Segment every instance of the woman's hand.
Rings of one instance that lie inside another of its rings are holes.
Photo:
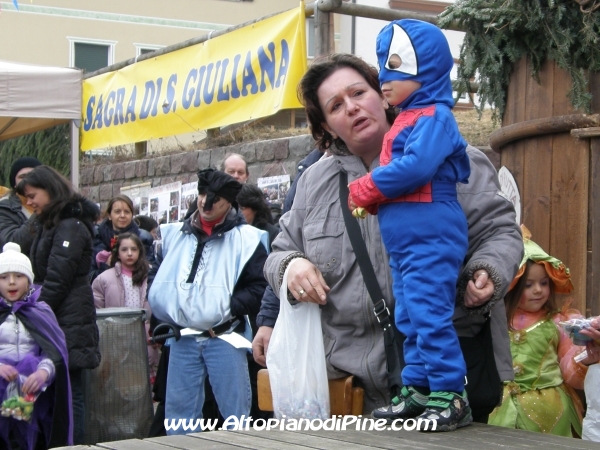
[[[302,258],[297,258],[292,261],[288,267],[288,288],[294,297],[299,301],[316,303],[322,305],[326,303],[326,293],[331,290],[326,283],[321,273],[315,265],[306,259]]]
[[[591,320],[590,327],[581,329],[579,334],[585,335],[591,337],[596,345],[600,348],[600,316]]]
[[[591,337],[593,341],[588,342],[586,346],[587,356],[584,360],[580,361],[583,365],[588,365],[596,363],[600,361],[600,318],[595,318],[591,323],[592,326],[588,328],[583,329],[578,333]]]
[[[481,306],[490,300],[494,292],[494,284],[486,270],[480,269],[473,274],[473,280],[469,280],[466,290],[464,300],[464,305],[468,308],[473,308]]]
[[[0,366],[0,377],[7,381],[13,381],[18,375],[18,371],[12,366],[8,364],[3,364],[1,365]]]
[[[47,371],[43,369],[39,369],[28,376],[21,388],[24,394],[32,393],[32,394],[40,390],[43,385],[45,384],[48,379],[49,375]]]
[[[587,357],[579,362],[587,366],[596,363],[600,362],[600,345],[592,341],[587,343],[586,347]]]

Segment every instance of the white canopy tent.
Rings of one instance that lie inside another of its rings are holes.
[[[71,176],[74,187],[78,188],[79,178],[79,136],[78,125],[81,118],[82,86],[82,71],[74,69],[33,65],[10,62],[0,60],[0,141],[42,130],[59,124],[71,122]]]

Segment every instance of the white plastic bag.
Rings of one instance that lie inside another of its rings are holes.
[[[267,364],[273,401],[274,414],[277,419],[282,419],[283,415],[287,419],[330,419],[329,392],[321,324],[321,314],[318,304],[303,302],[293,306],[287,301],[287,269],[283,278],[280,296],[280,311],[270,341],[267,354]]]
[[[587,373],[584,384],[584,388],[587,405],[586,415],[583,421],[583,428],[582,439],[593,441],[600,442],[600,363],[597,363],[590,366]]]

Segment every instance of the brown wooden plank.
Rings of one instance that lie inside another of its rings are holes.
[[[390,430],[380,431],[359,431],[353,430],[333,432],[329,431],[300,431],[297,433],[319,436],[329,436],[342,442],[349,442],[366,445],[375,445],[379,448],[384,449],[413,449],[418,450],[459,449],[469,450],[464,445],[464,440],[460,438],[450,439],[442,439],[442,435],[446,437],[447,433],[440,434],[432,433],[423,433],[415,431],[394,431]],[[462,430],[457,430],[458,433],[463,436]]]
[[[590,141],[590,173],[588,223],[588,240],[587,247],[588,253],[586,311],[586,315],[600,315],[600,138],[592,138]],[[600,73],[591,73],[589,79],[590,91],[592,95],[592,112],[596,113],[600,112]]]
[[[353,442],[351,436],[355,433],[351,432],[335,431],[330,431],[320,436],[315,436],[295,431],[238,431],[233,434],[245,434],[252,437],[257,436],[279,443],[280,448],[286,448],[290,444],[294,444],[309,448],[339,450],[371,450],[374,448],[380,448],[378,444],[375,440],[367,444],[358,444]],[[349,435],[348,440],[341,441],[335,436],[345,433]]]
[[[550,254],[562,260],[570,269],[575,290],[571,296],[574,300],[572,306],[585,313],[586,305],[587,243],[588,208],[589,204],[589,165],[590,159],[588,142],[571,137],[569,133],[553,134],[551,216],[551,239],[550,246],[545,248]],[[556,67],[554,75],[554,98],[553,115],[573,114],[577,112],[572,105],[567,93],[572,84],[570,77],[565,70]]]
[[[206,433],[202,436],[204,440],[211,440],[214,444],[226,442],[235,445],[239,448],[252,449],[279,450],[283,447],[280,440],[273,439],[273,433],[279,433],[294,434],[294,432],[264,431],[241,432],[235,431],[216,432]],[[294,443],[288,442],[284,445],[286,449],[297,450],[304,450],[308,447],[302,444],[302,439],[291,440]]]
[[[176,435],[145,439],[144,442],[151,442],[163,445],[169,447],[170,449],[187,450],[239,450],[241,446],[238,446],[220,441],[214,441],[204,438],[207,436],[214,433],[212,432],[208,432],[204,433],[196,433],[188,435]]]
[[[504,115],[502,119],[503,125],[510,125],[525,121],[525,107],[524,103],[525,99],[526,83],[526,72],[527,58],[525,57],[514,64],[513,71],[511,74],[510,81],[506,97],[506,103]]]
[[[526,89],[527,78],[526,67],[527,58],[522,58],[519,62],[515,63],[508,88],[506,106],[502,124],[504,126],[519,123],[525,121],[525,106],[524,102]],[[520,192],[523,190],[523,182],[524,178],[523,169],[523,164],[524,146],[522,141],[516,141],[504,146],[501,150],[501,165],[507,167],[515,179]]]
[[[93,445],[74,445],[76,446],[56,447],[55,446],[54,450],[106,450],[101,448]]]
[[[587,289],[586,316],[595,315],[600,315],[600,138],[594,138],[590,140],[590,166],[589,207],[588,216],[589,214],[588,240],[587,249],[589,253],[587,273],[588,279]]]
[[[587,127],[589,128],[584,128],[572,129],[570,133],[570,135],[579,139],[586,138],[596,137],[600,136],[600,127]]]
[[[262,369],[258,371],[257,378],[257,383],[258,405],[260,410],[265,411],[273,411],[273,401],[271,392],[269,375],[267,369]]]
[[[497,443],[502,443],[509,448],[528,448],[531,446],[535,448],[554,449],[585,449],[598,448],[598,444],[578,439],[556,436],[553,435],[522,430],[478,424],[480,428],[477,432],[479,433],[477,439],[491,439]]]
[[[143,449],[166,450],[182,449],[191,450],[203,450],[222,449],[231,450],[243,448],[252,449],[279,449],[283,448],[300,449],[331,449],[350,450],[355,449],[370,450],[374,448],[389,449],[439,450],[444,449],[469,450],[494,449],[522,449],[527,450],[543,448],[547,450],[573,450],[598,449],[598,443],[569,438],[474,423],[470,426],[450,433],[422,433],[415,431],[359,431],[352,429],[345,431],[308,430],[298,431],[226,431],[198,433],[182,436],[172,436],[140,440],[133,440],[104,443],[93,446],[62,447],[65,449],[112,450],[139,450]]]
[[[352,414],[354,406],[355,410],[362,413],[364,392],[362,388],[353,386],[354,380],[354,376],[349,376],[342,378],[329,380],[328,384],[329,388],[330,407],[331,415],[347,415]],[[259,408],[263,411],[273,411],[273,400],[270,385],[269,373],[267,369],[260,369],[257,375],[257,382],[258,402]],[[353,397],[356,391],[356,399]]]
[[[523,188],[521,194],[521,200],[523,207],[522,223],[526,225],[532,233],[533,240],[544,248],[549,248],[550,238],[550,207],[552,156],[552,139],[551,135],[533,137],[522,141],[523,151]],[[539,84],[533,77],[531,64],[527,65],[525,116],[525,120],[533,120],[552,116],[554,68],[553,62],[547,62],[542,65],[539,75]]]
[[[97,443],[96,446],[102,449],[121,450],[169,450],[173,448],[159,443],[158,443],[147,440],[135,439],[131,439],[129,440],[116,441],[101,443]]]
[[[439,449],[475,450],[488,449],[537,449],[541,448],[554,449],[584,449],[597,448],[597,444],[570,438],[565,438],[520,430],[517,430],[474,423],[470,426],[463,428],[451,433],[423,433],[415,431],[363,431],[349,430],[345,432],[321,431],[299,431],[295,433],[332,437],[342,442],[349,442],[367,445],[376,445],[380,448],[388,449],[407,448],[432,450]]]

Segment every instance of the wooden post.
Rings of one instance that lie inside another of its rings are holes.
[[[315,30],[315,56],[318,56],[330,54],[334,52],[334,32],[333,13],[324,11],[320,7],[320,2],[316,4],[315,11],[315,18],[314,22]]]
[[[587,316],[594,315],[600,315],[600,132],[598,135],[590,136],[590,164],[589,198],[587,260],[588,266],[586,276],[587,286],[587,298],[586,311],[580,311]],[[591,72],[589,76],[590,93],[592,94],[592,113],[600,113],[600,73],[596,72]]]
[[[600,152],[595,152],[588,139],[579,139],[570,135],[571,128],[598,127],[600,109],[592,108],[593,114],[584,114],[574,109],[566,93],[572,83],[568,74],[551,60],[544,61],[539,72],[539,84],[532,79],[533,63],[529,58],[524,57],[515,63],[508,88],[502,131],[494,134],[496,144],[502,146],[501,163],[511,171],[518,185],[522,204],[522,221],[532,233],[532,239],[551,255],[561,260],[569,267],[575,290],[570,296],[574,299],[572,306],[583,313],[594,308],[590,301],[594,291],[594,285],[598,280],[590,274],[589,264],[597,265],[600,255],[594,253],[600,239],[600,221],[595,216],[590,225],[590,214],[597,214],[599,199],[590,189],[598,191],[600,184],[597,174],[600,157]],[[559,305],[565,299],[558,296]]]
[[[71,145],[71,181],[74,189],[77,190],[79,189],[79,165],[80,151],[79,132],[80,120],[71,120],[69,126],[69,130]]]

